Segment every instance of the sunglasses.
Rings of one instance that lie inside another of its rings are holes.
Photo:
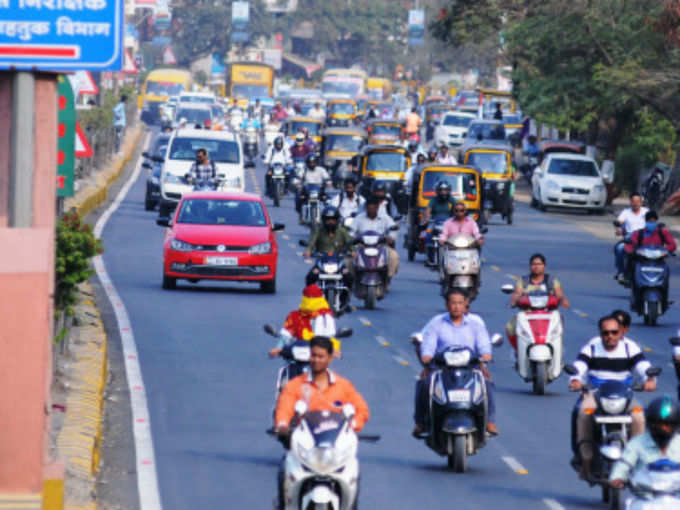
[[[613,336],[618,334],[619,332],[619,330],[601,330],[601,335],[604,336]]]
[[[463,208],[455,208],[454,211],[457,212],[465,212],[465,209]]]

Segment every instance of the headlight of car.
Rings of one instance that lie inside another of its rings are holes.
[[[261,243],[253,246],[249,248],[248,253],[252,255],[253,254],[267,254],[271,252],[271,243],[267,241],[268,242]]]
[[[231,178],[226,178],[222,181],[222,185],[227,187],[236,188],[240,188],[241,184],[241,180],[240,177],[229,177]]]
[[[182,184],[183,182],[182,178],[169,172],[165,174],[164,178],[164,182],[168,184]]]
[[[151,180],[151,183],[155,185],[159,185],[160,183],[160,181],[158,177],[154,176],[152,176],[150,180]]]
[[[546,183],[548,190],[556,191],[560,191],[561,187],[560,186],[556,181],[550,180]]]
[[[496,186],[498,190],[503,190],[505,186],[505,182],[499,181],[501,182],[497,182]]]
[[[594,193],[598,193],[596,194],[603,193],[604,193],[605,189],[604,185],[603,184],[599,184],[594,186],[593,185],[592,192]]]
[[[606,413],[614,415],[622,413],[626,407],[626,399],[621,397],[615,398],[609,398],[601,397],[600,402],[602,408]]]
[[[172,238],[170,245],[172,250],[185,252],[194,250],[193,249],[193,245],[189,243],[183,241],[176,238],[174,238],[173,240]]]

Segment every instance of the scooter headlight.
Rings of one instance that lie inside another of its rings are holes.
[[[605,397],[600,397],[600,404],[605,413],[613,415],[619,414],[623,413],[626,407],[626,399],[622,397],[611,398]]]
[[[366,256],[373,257],[378,255],[378,249],[376,248],[365,248],[364,251],[364,253]]]
[[[328,263],[323,265],[323,271],[328,274],[335,274],[338,270],[338,264],[336,263]]]

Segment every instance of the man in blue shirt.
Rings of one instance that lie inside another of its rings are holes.
[[[118,104],[113,109],[113,125],[116,131],[115,144],[115,152],[117,153],[120,149],[121,142],[126,125],[126,106],[127,96],[122,95]]]
[[[421,377],[416,384],[415,425],[412,435],[419,437],[425,430],[425,418],[429,397],[428,393],[430,374],[429,364],[436,354],[452,346],[469,347],[480,361],[480,367],[485,376],[487,385],[488,405],[488,418],[487,431],[496,436],[498,432],[495,422],[495,402],[493,394],[493,384],[490,380],[490,375],[484,363],[492,361],[491,351],[492,347],[487,330],[481,323],[466,316],[468,308],[468,298],[462,290],[454,289],[445,294],[447,313],[437,315],[430,320],[423,330],[423,340],[420,346],[420,360],[426,367]]]

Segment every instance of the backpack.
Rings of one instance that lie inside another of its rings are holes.
[[[549,274],[544,274],[544,279],[543,283],[546,287],[549,294],[554,295],[554,283]],[[531,274],[522,277],[522,286],[525,290],[531,283]]]
[[[655,231],[649,235],[657,234],[661,240],[662,244],[668,242],[666,238],[664,233],[663,228],[665,224],[659,223]],[[637,239],[637,244],[636,248],[640,248],[644,240],[644,228],[639,230],[640,234]]]

